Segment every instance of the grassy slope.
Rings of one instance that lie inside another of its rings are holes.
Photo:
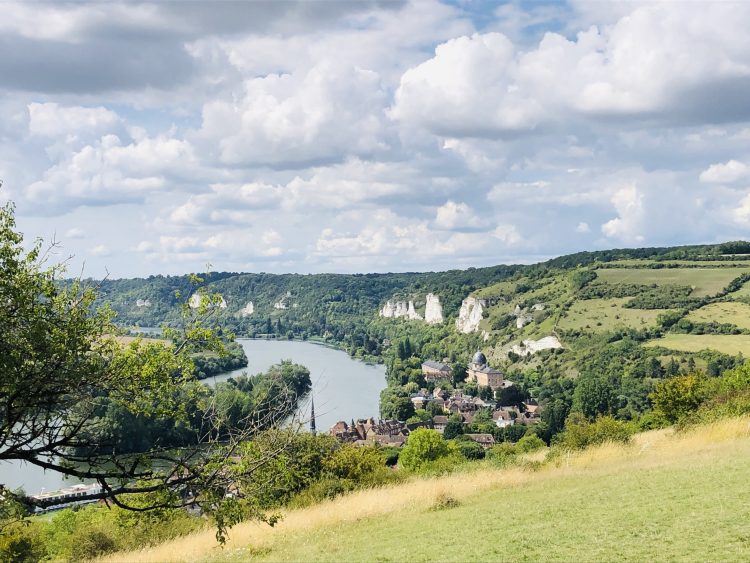
[[[614,269],[601,269],[596,271],[599,279],[608,283],[627,283],[664,285],[673,284],[693,287],[693,295],[699,297],[713,295],[728,285],[730,281],[749,270],[745,268],[698,268],[648,269],[618,268]]]
[[[423,479],[387,489],[360,492],[303,510],[291,512],[276,529],[246,523],[233,530],[233,539],[223,552],[215,546],[210,530],[140,553],[123,554],[112,559],[123,561],[228,561],[267,560],[275,561],[520,560],[743,560],[750,559],[750,505],[747,501],[747,481],[750,476],[750,419],[728,420],[675,436],[668,430],[638,435],[630,447],[608,445],[559,460],[560,464],[537,471],[482,469],[435,479]],[[436,499],[447,495],[459,500],[459,507],[432,511]]]
[[[733,324],[741,328],[750,328],[750,305],[739,302],[720,302],[710,304],[697,310],[691,311],[687,318],[693,322],[713,322]]]
[[[631,298],[612,298],[610,299],[595,299],[576,301],[571,307],[565,316],[560,321],[558,326],[562,329],[588,329],[594,332],[610,331],[618,327],[626,327],[640,329],[656,325],[657,316],[666,310],[660,309],[644,310],[626,308],[622,306]]]
[[[671,350],[687,352],[697,352],[707,349],[716,350],[722,353],[733,355],[740,353],[747,354],[750,350],[750,335],[703,335],[681,334],[666,334],[664,337],[649,341],[643,346],[650,347],[662,347]]]

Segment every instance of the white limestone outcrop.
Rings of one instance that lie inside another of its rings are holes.
[[[392,301],[387,301],[383,308],[379,312],[379,316],[385,318],[393,318],[395,315],[395,307]]]
[[[456,327],[459,332],[467,334],[478,330],[480,321],[482,320],[484,307],[483,301],[470,296],[463,300],[456,323]]]
[[[254,303],[251,301],[247,302],[247,303],[244,308],[243,308],[238,312],[239,316],[243,318],[251,316],[254,312],[255,310]]]
[[[406,318],[410,320],[422,320],[422,316],[417,313],[414,302],[410,300],[411,301],[398,301],[394,303],[393,301],[388,301],[379,312],[379,316],[386,318]]]
[[[554,336],[547,336],[535,341],[536,340],[524,340],[519,344],[512,346],[510,350],[511,351],[520,356],[525,356],[532,355],[540,351],[548,349],[558,349],[563,347],[558,338]]]
[[[430,293],[426,297],[426,302],[424,319],[427,324],[440,324],[444,321],[442,307],[438,296]]]
[[[136,307],[140,308],[145,307],[147,308],[151,306],[151,303],[149,299],[138,299],[136,302]]]
[[[414,302],[410,300],[408,303],[407,316],[408,320],[423,320],[423,317],[417,313],[414,304]]]
[[[203,296],[197,292],[192,294],[188,302],[188,306],[193,309],[199,308],[203,302]],[[218,306],[220,309],[227,309],[227,304],[224,298],[220,294],[218,305],[209,302],[208,307]],[[210,299],[207,295],[205,299]]]

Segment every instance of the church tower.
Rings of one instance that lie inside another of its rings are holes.
[[[311,400],[310,423],[310,431],[314,436],[316,433],[316,425],[315,416],[314,403],[314,399],[311,394]]]

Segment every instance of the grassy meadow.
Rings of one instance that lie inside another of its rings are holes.
[[[142,552],[111,555],[106,561],[210,561],[214,562],[267,561],[456,561],[479,560],[623,561],[627,560],[742,561],[750,559],[750,503],[746,502],[750,463],[750,418],[726,420],[685,432],[662,430],[637,435],[629,446],[609,444],[559,458],[539,469],[494,469],[484,464],[476,464],[477,470],[436,478],[424,478],[387,488],[362,491],[305,509],[288,512],[275,528],[247,522],[232,529],[229,543],[223,550],[217,546],[210,529]]]
[[[750,352],[750,335],[704,335],[682,334],[666,334],[664,337],[652,340],[645,344],[646,347],[662,347],[671,350],[686,352],[698,352],[707,349],[715,350],[725,354],[734,355],[741,353],[747,356]]]
[[[732,324],[740,328],[750,329],[750,305],[739,302],[720,302],[713,303],[699,309],[691,311],[686,318],[692,322],[709,323],[707,322],[727,323]]]
[[[609,331],[621,326],[638,329],[646,328],[655,325],[657,316],[665,311],[661,309],[645,310],[624,308],[623,305],[628,302],[631,298],[612,298],[608,299],[593,299],[576,301],[558,322],[558,328],[565,330],[573,330],[578,329],[599,332]]]
[[[621,283],[636,284],[647,284],[688,286],[693,287],[692,295],[698,297],[714,295],[724,288],[734,279],[741,275],[750,271],[748,268],[733,268],[687,268],[653,269],[621,268],[601,269],[597,270],[597,275],[600,280],[613,284]]]

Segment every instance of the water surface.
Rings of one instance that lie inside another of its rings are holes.
[[[275,340],[238,339],[248,358],[248,367],[202,381],[209,385],[246,372],[254,374],[266,371],[270,366],[286,359],[306,366],[311,372],[318,432],[326,432],[336,421],[378,416],[379,394],[386,384],[384,366],[367,364],[354,360],[343,351],[310,342]],[[34,494],[46,490],[57,489],[75,484],[79,480],[66,480],[58,473],[49,471],[21,462],[0,462],[0,482],[12,488],[22,487],[29,493]],[[300,419],[309,420],[309,399],[301,406]]]

